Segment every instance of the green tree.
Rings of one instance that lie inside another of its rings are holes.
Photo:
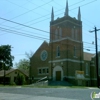
[[[0,48],[0,70],[6,69],[4,70],[6,70],[10,69],[13,65],[12,61],[13,61],[14,58],[11,54],[11,46],[9,45],[1,45]]]
[[[16,68],[24,70],[29,70],[30,61],[27,59],[22,59],[17,63],[15,63]]]
[[[18,74],[15,81],[16,85],[24,85],[25,83],[25,78],[22,74]]]
[[[30,53],[25,52],[26,57],[29,61],[30,59],[33,55],[33,52],[31,50]]]
[[[29,53],[25,52],[26,58],[22,59],[20,59],[18,63],[15,63],[16,68],[21,69],[25,71],[29,71],[30,63],[30,58],[31,58],[33,54],[32,51]]]

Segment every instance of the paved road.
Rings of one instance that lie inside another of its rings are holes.
[[[0,100],[91,100],[90,95],[92,91],[97,92],[95,93],[99,93],[100,91],[99,89],[86,89],[70,88],[36,88],[20,87],[0,87]]]

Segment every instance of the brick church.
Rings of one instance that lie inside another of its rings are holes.
[[[78,10],[77,20],[75,17],[73,18],[69,15],[68,2],[66,2],[66,6],[64,16],[61,18],[54,19],[54,12],[52,7],[50,26],[50,40],[48,44],[45,40],[42,44],[34,54],[30,60],[30,77],[34,77],[35,82],[36,81],[46,76],[47,76],[49,80],[54,81],[66,81],[74,85],[91,86],[96,86],[97,83],[96,78],[96,70],[94,60],[96,55],[84,52],[83,51],[82,31],[82,26],[81,15],[80,6]]]

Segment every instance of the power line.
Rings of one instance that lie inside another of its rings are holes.
[[[43,39],[42,40],[44,39],[49,40],[48,38],[41,37],[29,34],[17,31],[13,30],[12,30],[5,28],[0,27],[0,30],[3,31],[11,33],[18,35],[24,36],[27,37],[37,39],[41,39],[39,40]]]
[[[0,19],[2,19],[16,24],[24,26],[30,28],[41,31],[46,33],[50,33],[49,32],[42,30],[35,28],[22,24],[9,20],[5,19],[0,17]],[[84,43],[85,43],[85,42],[84,41]]]
[[[38,5],[29,0],[27,0],[28,2],[34,5],[38,6]],[[48,12],[48,10],[44,8],[43,7],[42,5],[41,7],[42,9]]]
[[[15,3],[8,0],[5,1],[12,3],[11,4],[17,5],[17,6],[26,10],[29,11],[31,9],[28,9]],[[42,15],[36,12],[33,12],[39,15]],[[13,18],[12,17],[12,19],[13,19]]]
[[[32,38],[40,40],[44,40],[45,39],[46,40],[50,40],[48,39],[43,37],[39,37],[32,35],[24,33],[17,31],[7,29],[3,28],[0,27],[1,31],[9,32],[17,35],[24,36],[30,38]],[[83,46],[83,49],[86,50],[90,51],[94,51],[93,47],[91,50],[86,47]],[[66,43],[67,44],[63,43],[62,44],[67,45],[71,45],[73,44]],[[90,44],[92,43],[88,43],[86,44]],[[73,45],[73,46],[74,46],[75,45]]]
[[[0,19],[10,22],[16,24],[29,28],[40,31],[47,33],[49,33],[49,32],[39,29],[26,25],[13,21],[0,17]]]
[[[49,33],[49,32],[42,30],[32,27],[26,25],[16,22],[6,19],[0,17],[0,19],[5,20],[9,22],[11,22],[19,25],[33,29],[47,33]]]
[[[23,24],[29,23],[35,20],[38,20],[38,18],[30,21],[26,22]],[[48,16],[50,14],[44,15],[45,16],[39,17],[39,19]],[[60,10],[58,10],[56,12],[60,11]],[[77,4],[76,2],[75,4]],[[26,0],[29,1],[29,0]],[[12,18],[12,19],[14,19]],[[79,3],[79,2],[78,3]],[[73,5],[74,5],[74,4]],[[72,6],[72,5],[71,5]],[[61,9],[62,10],[62,9]],[[48,19],[48,18],[47,18]],[[11,19],[10,20],[11,20]],[[43,21],[44,21],[44,20]]]
[[[24,26],[25,26],[25,25],[15,22],[5,19],[3,19],[14,23]],[[34,28],[32,26],[32,29],[35,29],[40,31],[42,30]],[[91,43],[84,42],[84,43],[91,44]],[[45,31],[46,33],[50,33],[46,31]],[[44,30],[41,31],[43,31],[44,33]],[[27,26],[26,25],[26,27],[27,27]],[[29,26],[28,25],[28,27],[29,27]],[[30,28],[31,28],[31,27],[30,26]],[[7,28],[7,30],[8,30],[8,29]],[[10,31],[11,31],[11,30],[10,29]]]
[[[39,20],[37,19],[43,18],[41,17],[39,17],[39,18],[32,20],[28,22],[25,22],[27,23],[31,22],[35,20]],[[94,1],[87,3],[83,5],[82,6],[84,6],[93,2],[96,2]],[[41,21],[37,22],[32,24],[35,24],[41,22]],[[44,17],[50,15],[48,14],[44,16],[43,17]],[[70,6],[78,4],[76,3],[74,4],[73,4]],[[61,10],[63,9],[61,9],[57,11],[55,12],[57,12]],[[73,9],[70,10],[73,10],[77,8],[77,7]],[[61,13],[57,15],[63,14]],[[50,18],[45,18],[48,19]],[[47,2],[46,4],[48,4]],[[42,21],[44,21],[43,19]],[[83,0],[83,1],[84,1],[85,0]],[[79,3],[79,2],[78,1],[78,3]],[[41,6],[40,5],[40,7],[41,7]],[[25,24],[26,23],[24,23],[24,24]],[[81,6],[80,6],[80,7],[81,7]]]
[[[28,9],[15,3],[8,0],[6,0],[6,1],[19,7],[27,10]]]
[[[97,0],[94,0],[92,1],[80,6],[81,7],[87,5],[96,1]],[[30,24],[31,25],[36,24],[45,20],[49,19],[51,17],[47,18],[43,20]],[[74,5],[84,1],[85,0],[83,0],[79,2],[74,4]],[[70,11],[73,10],[72,8]],[[100,40],[99,37],[98,40]],[[75,9],[78,7],[74,8]],[[94,38],[93,35],[92,37]],[[62,14],[62,13],[61,12],[61,14]],[[59,15],[59,14],[58,13],[58,15]],[[56,14],[56,16],[57,16],[57,15]],[[31,21],[32,21],[32,20],[31,19]],[[86,23],[85,22],[85,24],[86,24]],[[93,24],[93,23],[92,22],[92,24]],[[89,26],[89,25],[88,24],[88,26]],[[89,36],[90,36],[90,35],[89,34]]]
[[[39,39],[42,40],[40,39],[44,40],[42,39],[48,40],[50,39],[42,37],[41,37],[29,34],[22,32],[17,31],[8,29],[6,28],[0,27],[0,30],[3,31],[11,33],[18,35],[24,36],[27,37],[37,39]],[[94,45],[92,43],[84,42],[83,40],[84,43]],[[36,34],[36,33],[35,32],[35,34]]]
[[[18,24],[20,23],[15,22]],[[20,25],[22,25],[21,23]],[[32,26],[31,28],[33,28]],[[6,19],[6,21],[7,21],[7,20]],[[10,20],[10,22],[11,22],[11,21]],[[25,26],[25,25],[24,24],[24,26]],[[29,26],[28,25],[28,27],[29,27]],[[46,33],[47,33],[47,32],[46,31]]]
[[[15,17],[11,18],[11,20],[21,16],[34,10],[39,8],[40,7],[45,5],[51,2],[52,2],[52,0],[48,2],[35,8],[27,11]],[[3,21],[3,23],[4,23],[4,22]],[[0,24],[1,24],[1,23],[0,22]]]
[[[93,3],[91,2],[95,2],[93,1],[88,3],[87,4]],[[85,1],[83,0],[79,2],[78,3]],[[72,5],[78,4],[76,3]],[[39,23],[37,22],[33,24]],[[48,19],[50,18],[45,18]],[[82,6],[84,6],[83,4]],[[42,21],[44,21],[43,19]],[[85,3],[85,5],[86,5],[86,4]],[[40,21],[39,20],[39,22],[40,22]],[[26,25],[25,24],[25,26],[26,26]]]
[[[14,9],[4,14],[5,15],[12,12],[13,11],[15,11],[16,7],[15,9],[13,8]],[[22,4],[20,7],[24,5],[24,7],[27,3],[28,5],[27,1],[26,3]],[[5,0],[7,1],[9,0]]]
[[[26,34],[27,33],[19,32],[19,31],[11,30],[6,28],[2,28],[2,27],[0,27],[2,29],[2,31],[11,32],[12,33],[13,32],[13,33],[16,33],[17,32],[17,34],[16,35],[21,35],[21,36],[24,36],[27,37],[26,35],[28,35],[28,37],[30,37],[29,35],[31,34]],[[26,31],[26,30],[21,30],[29,33],[38,34],[38,33],[33,33],[34,32]],[[88,43],[88,42],[83,41],[84,42],[84,44],[90,44],[90,45],[94,45],[92,43]],[[36,36],[34,38],[39,39],[40,37]],[[34,35],[31,35],[31,36],[34,36]],[[12,29],[13,27],[11,27]],[[1,34],[2,36],[3,34]],[[21,34],[18,34],[21,33]],[[45,39],[42,37],[42,38]],[[42,36],[44,36],[42,35]],[[17,29],[18,30],[18,29]],[[54,34],[55,35],[55,34]],[[99,45],[98,46],[99,46]]]
[[[86,0],[82,0],[80,1],[75,3],[71,5],[69,5],[70,7],[76,5],[85,1]],[[63,6],[57,2],[54,1],[56,5],[57,3],[59,6]],[[44,0],[42,0],[42,1],[43,1]]]
[[[35,34],[40,35],[42,34],[40,33],[36,33],[29,31],[21,29],[15,28],[16,27],[12,27],[5,25],[1,25],[8,28],[17,30],[18,31],[19,30],[23,32],[23,31],[26,32],[31,33],[37,35]],[[47,35],[43,35],[41,36],[45,36]],[[0,34],[0,35],[4,35],[2,34]]]
[[[38,23],[48,19],[51,19],[49,18],[51,17],[47,18],[43,20],[30,24],[30,25]],[[81,7],[89,4],[95,2],[95,0],[93,0],[93,1],[80,6]],[[38,18],[34,20],[28,21],[31,22],[37,20],[41,18],[43,18],[41,17],[39,18]],[[79,8],[77,7],[74,8],[70,10],[69,11]],[[58,12],[63,9],[60,9],[54,12]],[[61,13],[58,14],[54,16],[57,16],[63,14]],[[44,18],[46,16],[51,15],[49,14],[46,15],[42,17]],[[74,4],[73,3],[73,5],[74,5]],[[28,23],[28,22],[27,21],[27,23]]]
[[[94,0],[92,1],[80,6],[81,7],[85,6],[96,1],[97,0]],[[71,11],[79,7],[76,7],[70,10],[68,11]],[[59,14],[54,16],[57,16],[61,14],[63,13],[61,13]],[[72,5],[78,4],[76,3]],[[48,20],[50,18],[49,16]],[[57,12],[60,10],[56,11]],[[44,21],[43,19],[42,21]],[[84,1],[85,0],[83,0],[83,1]],[[79,2],[78,1],[78,3],[79,3]],[[43,17],[44,17],[44,16],[43,15]],[[46,19],[47,19],[47,18],[46,17]],[[35,20],[36,20],[36,19],[35,18]],[[31,21],[32,21],[32,20],[31,19]],[[33,24],[34,24],[34,23],[33,22]],[[36,24],[36,23],[35,22],[35,24]]]
[[[18,25],[23,25],[23,24],[21,24],[16,22],[13,23],[17,23]],[[6,21],[8,21],[7,18]],[[9,20],[10,22],[13,22]],[[33,28],[33,27],[30,27],[30,28]],[[26,25],[24,25],[25,26],[27,27]],[[47,31],[45,31],[47,33]],[[37,29],[35,28],[35,29]],[[29,26],[28,27],[29,27]],[[41,31],[41,30],[40,30]],[[49,33],[49,32],[48,33]]]

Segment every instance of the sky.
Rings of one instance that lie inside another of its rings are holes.
[[[15,64],[17,61],[18,63],[20,59],[26,58],[25,52],[29,53],[31,52],[35,53],[36,51],[43,42],[44,41],[50,42],[49,41],[50,24],[51,16],[51,10],[53,6],[54,12],[54,17],[55,21],[58,17],[60,18],[64,16],[65,9],[66,5],[66,0],[0,0],[0,45],[6,45],[8,44],[12,46],[12,54],[15,58],[13,62]],[[92,33],[88,32],[91,30],[94,30],[94,27],[97,27],[97,29],[100,29],[100,16],[99,12],[100,8],[100,0],[68,0],[69,12],[69,16],[74,17],[77,19],[78,9],[80,5],[81,13],[82,26],[83,42],[83,47],[85,52],[95,53],[95,36],[94,32]],[[98,40],[98,51],[100,51],[100,31],[97,32]],[[91,51],[86,51],[89,50]],[[94,41],[94,45],[93,43]]]

